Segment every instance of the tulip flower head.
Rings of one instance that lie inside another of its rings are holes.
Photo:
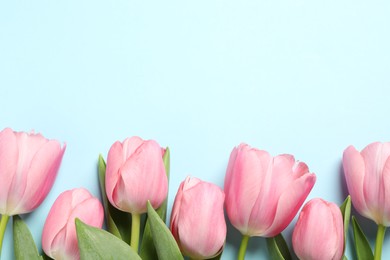
[[[340,209],[336,204],[325,201],[321,199],[313,199],[304,206],[300,214],[293,232],[292,242],[295,253],[302,260],[339,260],[343,257],[344,243],[344,239],[343,218]]]
[[[107,197],[112,205],[120,210],[137,214],[145,213],[147,210],[147,201],[149,200],[154,208],[158,208],[167,197],[168,189],[168,181],[163,161],[163,157],[165,150],[160,147],[158,143],[152,140],[145,141],[138,137],[132,137],[127,139],[122,143],[118,141],[113,144],[109,151],[108,155],[106,173],[106,189]]]
[[[360,152],[356,150],[353,146],[349,146],[344,152],[343,157],[343,161],[344,173],[349,193],[350,193],[352,202],[356,210],[362,215],[374,221],[379,225],[390,226],[390,142],[384,143],[375,142],[367,146]]]
[[[14,132],[11,128],[7,128],[0,132],[0,181],[1,185],[0,192],[0,214],[8,216],[27,213],[32,211],[40,205],[47,195],[51,188],[55,180],[65,149],[66,145],[61,146],[59,142],[55,140],[49,140],[39,134],[20,132]]]
[[[69,260],[80,259],[79,253],[75,223],[75,219],[78,218],[86,224],[96,227],[101,228],[104,220],[104,210],[99,200],[91,195],[86,189],[80,188],[62,192],[54,203],[49,213],[44,226],[42,236],[42,247],[45,253],[53,259]]]
[[[170,228],[183,254],[195,259],[207,259],[215,256],[219,254],[223,248],[226,236],[226,226],[223,209],[224,199],[224,193],[220,188],[213,184],[202,181],[196,178],[187,177],[181,184],[176,195],[170,221]]]
[[[273,157],[267,152],[253,148],[245,144],[241,144],[232,151],[227,169],[224,188],[226,196],[225,204],[227,210],[227,214],[233,226],[239,230],[244,236],[255,236],[272,237],[278,234],[284,230],[292,220],[310,192],[315,182],[316,178],[314,174],[310,173],[306,164],[302,162],[296,162],[293,156],[285,154]]]

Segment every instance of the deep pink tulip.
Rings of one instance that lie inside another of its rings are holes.
[[[106,190],[107,196],[112,205],[121,210],[131,213],[138,214],[147,212],[147,201],[149,200],[154,208],[158,208],[167,197],[168,189],[168,181],[163,161],[163,157],[165,150],[160,147],[158,143],[152,140],[145,141],[138,137],[127,138],[123,143],[117,141],[111,147],[108,154],[106,174]]]
[[[11,128],[7,128],[0,132],[0,213],[9,216],[31,212],[40,205],[47,195],[51,188],[55,180],[65,150],[66,144],[61,149],[61,144],[55,140],[49,140],[39,134],[20,132],[14,132]]]
[[[104,220],[104,210],[99,200],[91,195],[86,189],[80,188],[62,192],[54,203],[49,213],[44,226],[42,236],[42,247],[45,253],[52,258],[57,259],[70,260],[79,259],[79,253],[75,223],[75,219],[78,218],[83,222],[89,225],[96,227],[101,228]]]
[[[302,162],[296,162],[292,155],[280,155],[273,158],[268,152],[252,148],[244,143],[233,149],[230,158],[226,174],[224,188],[226,196],[225,204],[228,216],[233,226],[239,230],[244,236],[256,236],[271,237],[276,235],[283,231],[292,220],[310,192],[315,182],[316,178],[314,174],[310,173],[306,164]]]
[[[349,146],[344,152],[343,157],[343,164],[345,177],[349,193],[350,193],[352,202],[356,210],[362,215],[374,221],[379,225],[390,226],[390,143],[382,143],[377,142],[370,144],[360,152],[356,150],[353,146]]]
[[[300,214],[293,232],[292,242],[295,253],[302,260],[340,260],[343,255],[344,241],[343,218],[340,209],[336,204],[320,199],[313,199],[304,206]]]
[[[220,188],[213,184],[202,181],[196,178],[187,177],[181,184],[176,195],[171,215],[170,228],[183,254],[195,259],[206,259],[214,256],[220,253],[223,248],[226,236],[226,226],[223,207],[224,201],[224,193]]]

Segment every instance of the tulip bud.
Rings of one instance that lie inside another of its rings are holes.
[[[163,155],[166,151],[160,147],[157,142],[151,140],[145,141],[138,137],[127,138],[123,143],[118,141],[113,144],[109,151],[108,155],[106,173],[106,189],[107,197],[112,205],[120,210],[136,214],[146,213],[147,209],[147,201],[149,200],[153,208],[158,208],[167,197],[168,189],[168,182],[163,161]]]
[[[183,254],[195,259],[206,259],[217,255],[222,251],[226,236],[226,226],[223,209],[224,199],[224,193],[220,188],[213,184],[202,181],[196,178],[187,177],[181,184],[176,195],[172,211],[170,223],[170,228]]]
[[[314,174],[310,173],[306,164],[302,162],[296,162],[292,155],[280,155],[275,157],[271,157],[268,152],[252,148],[244,143],[232,150],[227,170],[224,189],[226,196],[225,204],[227,210],[227,214],[233,226],[239,230],[244,236],[255,236],[272,237],[278,234],[284,230],[292,220],[310,192],[315,182],[316,178]]]
[[[344,152],[343,157],[343,161],[344,173],[349,193],[350,193],[352,202],[356,210],[362,215],[376,222],[377,225],[390,226],[390,196],[387,195],[390,194],[390,142],[384,143],[377,142],[368,145],[360,152],[356,150],[353,146],[349,146]]]
[[[65,144],[61,149],[61,144],[55,140],[49,140],[39,134],[20,132],[14,132],[9,127],[0,132],[0,181],[1,185],[0,192],[0,214],[9,216],[31,212],[40,205],[47,195],[51,188],[55,180],[65,149]]]
[[[300,214],[293,232],[292,242],[295,253],[302,260],[326,260],[331,259],[336,260],[340,260],[343,254],[344,239],[343,220],[341,212],[339,208],[336,204],[325,201],[321,199],[313,199],[305,205]]]
[[[91,195],[86,189],[80,188],[62,192],[54,203],[45,222],[42,235],[42,247],[45,253],[53,259],[72,260],[80,258],[79,253],[75,223],[75,219],[78,218],[86,224],[96,227],[101,228],[104,220],[104,213],[103,208],[99,200]]]

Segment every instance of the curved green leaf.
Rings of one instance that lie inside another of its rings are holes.
[[[38,252],[37,248],[30,231],[29,231],[28,227],[21,218],[16,214],[13,218],[13,237],[14,245],[15,259],[25,260],[23,259],[39,260],[43,259]]]
[[[281,233],[276,236],[271,238],[267,238],[266,240],[267,242],[267,246],[271,259],[280,260],[292,260],[291,255],[286,242],[283,237]]]
[[[149,201],[148,202],[147,206],[148,210],[148,220],[150,224],[153,240],[155,245],[158,257],[159,260],[170,260],[175,259],[173,260],[184,259],[177,244],[173,236],[170,231],[155,210],[154,210]]]
[[[84,223],[81,220],[77,219],[75,221],[76,225],[78,244],[80,252],[80,260],[88,260],[92,259],[97,260],[101,259],[102,260],[110,259],[121,260],[129,260],[127,259],[141,260],[137,253],[126,243],[117,237],[110,233],[104,230],[94,227],[88,225]]]
[[[157,259],[157,253],[154,244],[149,222],[150,221],[146,220],[145,228],[144,229],[142,241],[140,249],[140,255],[143,260],[153,260]],[[170,172],[170,151],[168,147],[167,147],[163,157],[163,160],[166,172],[168,178],[168,182],[169,182]],[[167,204],[168,198],[166,198],[162,204],[156,211],[160,218],[165,222],[166,218],[167,208]]]
[[[98,165],[98,172],[100,188],[106,218],[107,230],[113,234],[127,243],[129,243],[131,234],[130,235],[131,229],[131,214],[121,211],[112,206],[108,200],[106,195],[105,184],[106,164],[102,156],[99,154]]]
[[[349,194],[343,203],[340,207],[341,212],[343,217],[344,233],[344,247],[343,252],[345,252],[345,250],[347,242],[349,225],[350,221],[351,205],[351,198]]]
[[[354,238],[356,253],[358,260],[373,260],[374,258],[371,247],[366,237],[354,216],[352,216],[352,221],[354,234]]]

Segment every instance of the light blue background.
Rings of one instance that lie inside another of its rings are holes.
[[[169,197],[170,209],[179,184],[189,174],[222,186],[229,155],[233,147],[243,141],[274,154],[290,153],[308,164],[311,170],[317,174],[317,182],[309,198],[320,197],[340,204],[345,196],[341,166],[341,158],[344,149],[352,143],[358,150],[373,141],[389,141],[390,117],[390,49],[390,6],[388,1],[211,1],[40,1],[0,1],[0,128],[11,127],[19,132],[34,129],[47,137],[65,141],[67,148],[58,177],[47,199],[34,213],[24,217],[39,245],[41,232],[47,213],[55,199],[62,191],[76,187],[86,187],[95,195],[99,194],[97,183],[97,157],[100,152],[105,158],[112,143],[133,135],[155,140],[171,149],[171,183]],[[246,259],[268,259],[264,239],[255,238],[250,241]],[[240,234],[230,227],[223,259],[235,259],[238,250]],[[1,259],[12,259],[12,238],[9,224]],[[375,226],[369,221],[364,221],[364,228],[372,241],[375,236]],[[390,257],[390,237],[386,236],[383,260]],[[284,233],[290,241],[292,225]]]

